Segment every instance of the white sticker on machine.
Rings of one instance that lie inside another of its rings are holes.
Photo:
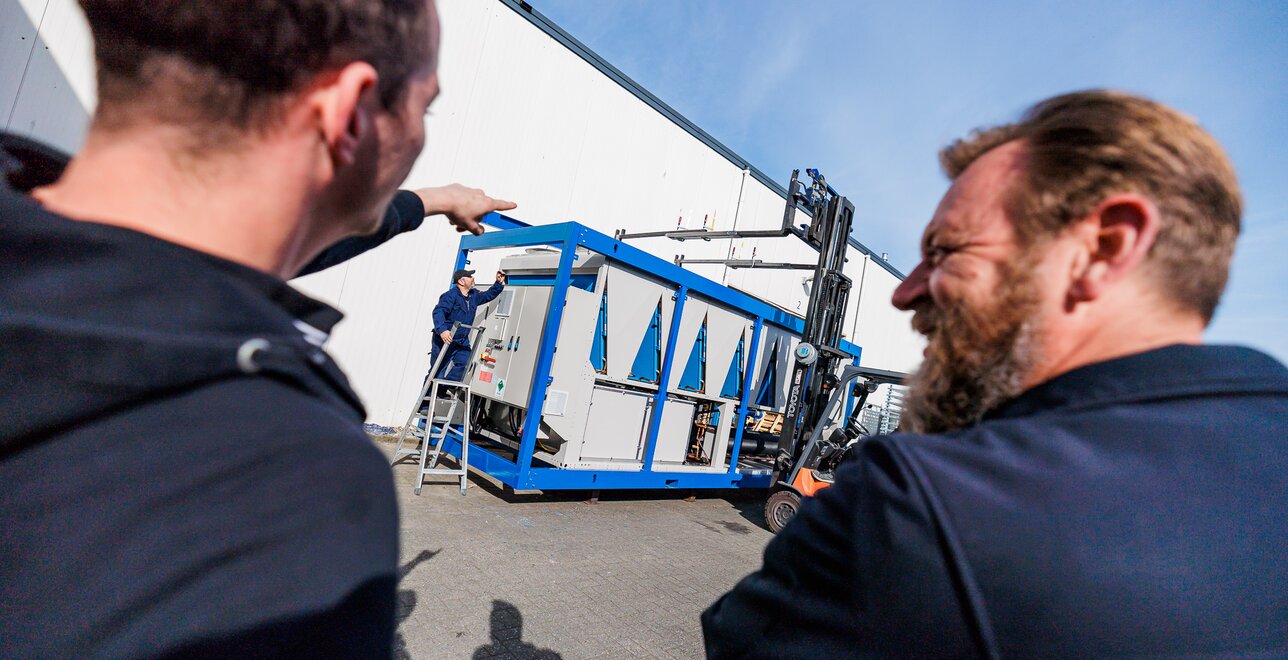
[[[545,402],[543,409],[543,414],[553,416],[557,416],[561,417],[565,415],[568,402],[569,392],[565,391],[551,389],[547,391]]]

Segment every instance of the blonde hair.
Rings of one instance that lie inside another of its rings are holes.
[[[1022,242],[1028,243],[1060,233],[1073,222],[1090,214],[1099,202],[1112,193],[1132,192],[1148,196],[1157,206],[1162,217],[1160,232],[1148,255],[1145,268],[1165,295],[1183,308],[1198,312],[1206,321],[1210,321],[1227,282],[1230,262],[1240,227],[1242,201],[1235,172],[1219,143],[1192,119],[1160,103],[1121,92],[1094,90],[1056,96],[1032,106],[1016,123],[979,130],[941,150],[940,161],[945,173],[953,180],[983,154],[999,145],[1018,140],[1026,147],[1026,166],[1020,183],[1010,192],[1007,211]]]

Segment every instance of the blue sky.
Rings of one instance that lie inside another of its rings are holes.
[[[730,0],[528,0],[540,12],[763,171],[785,183],[794,167],[817,167],[857,205],[856,236],[906,272],[916,264],[919,233],[948,185],[935,162],[938,148],[975,127],[1013,120],[1029,104],[1056,93],[1093,87],[1121,88],[1165,102],[1195,117],[1223,143],[1238,169],[1245,198],[1244,225],[1228,290],[1208,335],[1208,341],[1256,346],[1288,362],[1288,2],[898,2]]]

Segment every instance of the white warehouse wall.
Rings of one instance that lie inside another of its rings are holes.
[[[775,229],[781,222],[785,200],[777,193],[502,2],[438,0],[444,35],[440,67],[442,93],[427,121],[427,147],[403,186],[416,187],[459,181],[520,203],[512,215],[534,225],[576,220],[608,235],[619,228],[634,232],[674,229],[680,216],[686,229],[702,227],[704,214],[714,229]],[[350,262],[295,282],[298,287],[346,312],[328,347],[367,404],[370,422],[401,424],[428,368],[432,305],[448,285],[459,236],[435,218],[418,230]],[[73,0],[10,0],[0,8],[0,114],[7,130],[34,135],[69,151],[79,146],[93,100],[92,43]],[[845,324],[847,338],[863,347],[862,365],[908,372],[919,362],[922,343],[909,327],[908,316],[888,304],[899,278],[868,255],[852,248],[845,272],[855,282]],[[755,257],[767,261],[815,262],[818,254],[794,238],[673,242],[666,239],[633,240],[633,244],[669,260],[679,253],[691,258]],[[738,270],[694,264],[693,271],[767,299],[788,310],[803,310],[809,299],[802,283],[808,271]],[[489,284],[500,254],[481,254],[473,260],[480,286]]]
[[[0,4],[0,122],[5,131],[29,135],[69,152],[78,149],[83,140],[95,98],[92,42],[84,17],[75,0],[3,0]]]

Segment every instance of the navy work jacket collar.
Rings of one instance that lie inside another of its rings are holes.
[[[1214,394],[1288,394],[1288,368],[1263,352],[1239,346],[1173,345],[1085,366],[1063,374],[1037,386],[986,414],[982,420],[1023,417],[1041,412],[1066,411],[1164,399]]]
[[[278,277],[216,256],[198,252],[196,255],[211,265],[262,294],[277,306],[294,318],[327,335],[344,317],[343,313],[328,304],[310,297],[300,292]]]
[[[135,236],[156,246],[163,245],[167,248],[189,253],[213,267],[259,292],[296,319],[321,332],[329,335],[334,326],[343,318],[343,314],[327,304],[300,293],[280,278],[207,253],[180,246],[133,230],[94,223],[80,226],[89,230],[126,237]],[[71,159],[68,155],[40,142],[14,134],[0,132],[0,191],[9,187],[36,207],[36,203],[28,197],[32,189],[54,183],[62,174]]]

